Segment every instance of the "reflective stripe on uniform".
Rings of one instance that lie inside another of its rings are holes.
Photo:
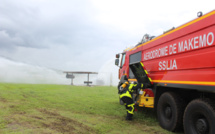
[[[132,98],[131,93],[130,95],[129,91],[125,91],[127,92],[122,94],[121,93],[120,98],[125,97],[127,97]]]
[[[134,84],[130,84],[128,89],[131,90],[133,88]]]
[[[130,84],[128,88],[130,92],[133,92],[132,88],[135,86],[137,86],[137,84]]]
[[[128,106],[130,108],[126,111],[130,114],[134,114],[134,106],[135,104],[134,103],[126,106]]]

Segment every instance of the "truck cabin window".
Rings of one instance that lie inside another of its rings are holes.
[[[119,67],[122,67],[123,66],[125,62],[125,58],[126,54],[124,54],[126,53],[122,54],[121,66]]]

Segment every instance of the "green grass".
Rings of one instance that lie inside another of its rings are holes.
[[[116,134],[127,133],[134,134],[132,133],[151,134],[173,134],[159,127],[156,118],[151,109],[147,109],[139,108],[139,111],[135,112],[134,119],[133,121],[125,121],[126,112],[124,106],[118,104],[119,102],[116,87],[90,87],[80,86],[58,85],[44,85],[22,84],[14,84],[0,83],[0,133],[7,134],[53,134],[66,134],[81,133],[85,134],[104,133]]]

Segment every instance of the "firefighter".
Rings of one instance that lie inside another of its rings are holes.
[[[143,86],[143,84],[139,84],[131,83],[128,82],[127,76],[125,76],[121,79],[125,79],[123,81],[125,82],[122,84],[121,85],[119,88],[120,99],[122,100],[127,110],[127,113],[126,120],[132,120],[133,114],[134,114],[135,104],[132,98],[132,93],[139,88]]]

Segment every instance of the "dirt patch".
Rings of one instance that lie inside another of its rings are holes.
[[[52,116],[60,116],[60,114],[55,111],[51,111],[44,109],[39,109],[40,112],[47,115]]]
[[[40,109],[39,111],[43,114],[45,114],[46,119],[50,120],[49,123],[42,123],[42,126],[46,128],[53,129],[51,130],[56,130],[57,132],[64,133],[93,133],[93,130],[89,127],[73,119],[71,119],[67,117],[65,117],[54,111],[50,111],[45,109]]]
[[[41,117],[37,116],[30,116],[33,118],[40,120],[45,120]]]
[[[0,96],[0,101],[6,103],[8,101],[6,99]]]
[[[29,97],[25,94],[21,95],[25,98],[27,98]]]
[[[15,105],[9,105],[9,108],[15,108],[17,106]]]
[[[71,134],[77,134],[92,133],[92,134],[96,133],[93,129],[82,123],[77,120],[66,117],[63,116],[56,111],[52,110],[43,109],[39,109],[38,112],[40,113],[35,113],[34,115],[24,112],[16,112],[11,116],[6,117],[7,123],[7,129],[11,130],[9,131],[20,132],[25,132],[25,130],[33,134],[39,133],[44,134],[56,133]]]

